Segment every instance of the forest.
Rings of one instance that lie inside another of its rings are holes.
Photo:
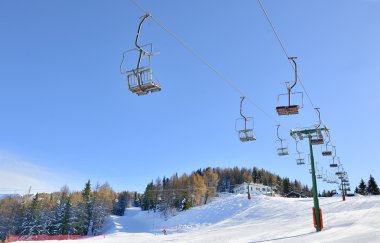
[[[227,168],[213,167],[195,170],[189,174],[184,173],[180,176],[176,173],[170,177],[158,178],[148,183],[143,194],[130,191],[115,192],[108,183],[92,186],[90,180],[86,183],[82,191],[70,191],[68,186],[63,186],[59,192],[49,193],[38,193],[34,195],[12,196],[6,197],[0,200],[0,239],[5,239],[7,235],[96,235],[100,234],[105,221],[110,214],[119,215],[124,215],[125,208],[133,206],[150,211],[160,212],[163,217],[168,217],[182,211],[208,202],[219,193],[232,193],[234,187],[245,182],[251,182],[263,184],[271,187],[278,194],[283,196],[292,191],[308,196],[312,196],[311,189],[297,180],[291,180],[286,177],[281,177],[264,169],[239,167]]]
[[[192,207],[207,203],[210,198],[214,197],[219,193],[225,192],[229,193],[233,192],[234,187],[245,182],[250,182],[262,184],[269,186],[278,194],[283,196],[292,191],[300,193],[306,196],[312,196],[311,188],[310,190],[307,185],[302,185],[300,181],[296,180],[292,181],[289,178],[280,176],[263,169],[258,169],[257,167],[249,168],[244,167],[240,168],[236,166],[232,168],[222,168],[218,167],[214,168],[209,167],[204,169],[199,169],[189,174],[184,173],[180,176],[176,173],[169,178],[168,177],[158,178],[148,184],[139,202],[142,210],[148,210],[159,211],[166,217],[179,211],[186,210]]]
[[[38,193],[34,195],[12,196],[6,197],[0,200],[0,240],[4,240],[7,235],[21,235],[25,236],[36,235],[95,235],[99,234],[105,221],[106,217],[112,213],[116,213],[120,205],[119,197],[126,200],[134,196],[138,197],[136,193],[126,192],[116,193],[106,182],[102,185],[96,184],[93,189],[89,180],[82,191],[76,192],[70,192],[69,188],[65,185],[59,192],[49,193]],[[127,205],[127,201],[120,200],[123,204],[125,201],[124,209]]]

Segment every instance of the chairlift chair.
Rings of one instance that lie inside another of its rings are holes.
[[[316,175],[317,179],[322,179],[323,177],[323,169],[321,168],[322,169],[318,169],[318,162],[314,162],[316,163],[316,173],[317,171]]]
[[[296,158],[296,161],[297,165],[304,165],[305,163],[305,162],[304,158]]]
[[[125,73],[127,76],[128,87],[131,92],[136,94],[140,96],[140,95],[144,95],[150,93],[156,92],[161,90],[161,87],[159,83],[154,81],[153,77],[153,73],[151,67],[151,58],[154,54],[152,50],[152,44],[142,45],[138,43],[141,27],[144,21],[151,16],[148,12],[147,14],[143,16],[139,24],[135,41],[136,48],[127,51],[123,53],[123,57],[120,66],[120,71],[123,75]],[[129,70],[125,72],[122,71],[123,61],[124,63],[125,54],[134,51],[138,51],[139,53],[137,64],[136,68]],[[141,66],[143,59],[147,59],[146,63],[147,62],[145,66]],[[147,47],[150,47],[150,50],[147,51]]]
[[[314,145],[319,145],[324,143],[323,138],[319,137],[315,137],[311,139],[311,144]]]
[[[301,156],[302,153],[298,150],[298,141],[296,141],[296,150],[297,154],[296,157],[296,161],[297,165],[304,165],[305,163],[305,159],[302,157]]]
[[[290,115],[299,114],[299,109],[303,107],[303,93],[301,92],[292,92],[292,90],[297,83],[298,78],[297,71],[297,65],[295,61],[296,57],[289,57],[288,59],[292,61],[294,65],[295,76],[295,80],[292,84],[286,83],[287,93],[278,95],[278,102],[280,101],[280,97],[285,96],[287,96],[288,100],[288,104],[285,106],[277,106],[276,109],[278,115]],[[296,94],[301,94],[302,98],[302,106],[296,105],[292,105],[291,102],[291,95],[295,95]]]
[[[330,160],[330,167],[333,168],[337,168],[339,163],[340,163],[340,158],[335,156]]]
[[[285,139],[281,139],[279,136],[279,129],[280,125],[277,125],[277,137],[278,139],[276,140],[277,148],[277,152],[279,156],[284,156],[289,154],[288,152],[288,148],[287,141]]]
[[[315,109],[318,113],[319,122],[317,126],[316,124],[316,131],[315,135],[312,136],[310,140],[310,142],[313,146],[314,145],[324,144],[324,141],[322,133],[320,129],[319,128],[321,124],[321,121],[319,108],[315,108]]]
[[[241,96],[240,108],[240,112],[241,118],[238,118],[235,123],[235,128],[238,133],[239,138],[241,142],[254,141],[256,140],[256,137],[254,131],[254,122],[253,117],[247,117],[243,115],[242,110],[242,105],[245,98],[244,95],[242,98]]]
[[[335,146],[329,145],[331,141],[330,136],[327,130],[326,131],[326,136],[328,139],[328,140],[325,146],[323,147],[322,148],[322,156],[331,156],[333,155],[333,151],[331,150],[335,149]],[[324,147],[324,151],[323,149]]]

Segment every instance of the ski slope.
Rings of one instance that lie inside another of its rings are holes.
[[[254,196],[252,200],[248,200],[245,195],[225,195],[215,199],[208,204],[188,210],[166,220],[160,217],[159,213],[143,212],[136,208],[127,209],[125,215],[121,217],[115,216],[110,217],[104,229],[105,237],[81,240],[80,242],[118,243],[125,242],[257,242],[380,242],[380,196],[362,197],[350,197],[343,203],[340,197],[326,198],[320,198],[320,205],[323,211],[324,227],[322,232],[316,233],[313,227],[311,211],[313,204],[312,198],[302,199],[292,199],[276,197]],[[162,229],[166,228],[168,235],[163,235]]]

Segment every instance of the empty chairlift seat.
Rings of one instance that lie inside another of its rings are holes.
[[[256,139],[256,137],[255,137],[253,129],[247,129],[245,130],[239,130],[238,132],[240,141],[244,142],[251,141],[255,141]]]
[[[242,96],[244,97],[241,97],[240,106],[240,112],[241,118],[236,119],[235,126],[235,130],[237,131],[239,138],[240,142],[256,141],[256,137],[254,131],[254,122],[253,117],[248,117],[243,115],[243,102],[246,96]]]
[[[324,141],[323,136],[320,131],[319,129],[316,134],[317,135],[313,135],[310,141],[311,144],[313,145],[317,145],[324,144]]]
[[[331,156],[332,155],[332,151],[325,150],[327,151],[322,151],[322,156]]]
[[[282,156],[290,154],[288,152],[288,148],[286,147],[279,147],[278,149],[277,147],[277,152],[279,156]]]
[[[153,81],[153,77],[151,68],[147,67],[144,67],[138,70],[133,70],[131,71],[127,74],[127,78],[129,89],[132,92],[137,94],[138,95],[144,95],[150,92],[152,93],[155,92],[160,91],[161,89],[160,85],[156,82]],[[139,81],[140,78],[140,83]]]
[[[302,158],[296,158],[296,161],[297,165],[304,165],[305,164],[305,160]]]

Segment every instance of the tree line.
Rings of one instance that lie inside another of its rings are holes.
[[[102,228],[106,218],[109,214],[114,213],[119,215],[124,213],[125,207],[129,204],[137,203],[139,195],[137,193],[127,192],[115,193],[107,182],[102,185],[96,185],[92,190],[90,181],[88,181],[82,191],[75,192],[71,192],[67,186],[63,187],[60,192],[48,193],[38,193],[34,195],[16,196],[7,197],[0,200],[0,240],[4,240],[8,234],[13,235],[96,235],[100,234]]]
[[[215,196],[217,192],[233,192],[234,187],[245,182],[250,182],[263,184],[271,187],[277,193],[281,195],[285,195],[292,191],[294,191],[310,197],[313,194],[307,185],[302,185],[300,181],[296,180],[292,181],[289,178],[280,176],[263,169],[258,169],[257,167],[249,168],[244,167],[240,168],[236,166],[232,168],[222,168],[218,167],[214,168],[209,167],[204,169],[199,169],[189,174],[184,173],[180,176],[176,173],[169,178],[168,177],[158,178],[148,184],[139,202],[142,210],[148,210],[159,211],[165,216],[199,205],[208,203],[209,199]]]
[[[379,187],[378,186],[373,176],[371,174],[370,176],[367,184],[365,183],[363,179],[362,178],[359,184],[355,189],[355,193],[362,195],[380,195]]]

